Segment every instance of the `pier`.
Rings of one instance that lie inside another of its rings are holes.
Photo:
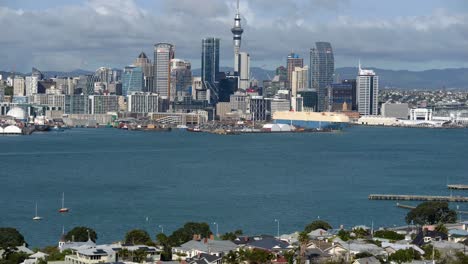
[[[448,189],[459,190],[468,190],[468,185],[459,184],[455,184],[453,185],[447,185]]]
[[[456,202],[468,202],[468,197],[458,196],[440,196],[418,195],[404,195],[382,194],[372,194],[367,198],[370,200],[396,200],[417,201],[435,201]]]

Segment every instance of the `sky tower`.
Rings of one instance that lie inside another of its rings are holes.
[[[241,18],[239,10],[239,0],[237,0],[237,10],[236,15],[234,21],[234,25],[231,31],[233,34],[234,54],[235,61],[234,64],[234,71],[238,71],[238,55],[240,50],[241,44],[241,37],[244,30],[242,29],[241,24]]]

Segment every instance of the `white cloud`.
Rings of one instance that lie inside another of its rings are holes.
[[[77,68],[93,69],[99,66],[122,66],[131,63],[141,50],[151,52],[153,43],[167,41],[176,44],[176,56],[193,60],[195,69],[200,57],[201,37],[215,36],[222,38],[222,59],[226,62],[231,61],[232,37],[230,30],[234,14],[235,0],[164,0],[157,10],[144,10],[132,0],[89,0],[86,4],[65,6],[42,10],[26,11],[0,7],[0,22],[4,33],[0,40],[0,68],[8,69],[15,64],[18,70],[27,71],[33,66],[46,70],[71,70]],[[339,10],[351,4],[346,0],[315,0],[311,1],[289,0],[275,0],[273,5],[271,0],[241,1],[241,9],[245,31],[243,38],[243,49],[250,52],[255,65],[262,65],[266,62],[283,63],[286,55],[292,50],[305,55],[316,41],[330,41],[335,49],[337,65],[348,65],[359,58],[384,64],[372,66],[381,67],[398,64],[404,67],[405,63],[425,65],[432,61],[443,62],[447,65],[459,65],[468,60],[468,13],[453,14],[441,9],[423,16],[411,16],[380,19],[368,19],[340,15]],[[332,10],[333,19],[322,20],[307,13],[307,9],[316,14]]]

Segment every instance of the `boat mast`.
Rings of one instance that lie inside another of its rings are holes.
[[[62,208],[64,208],[64,193],[63,191],[62,200]]]

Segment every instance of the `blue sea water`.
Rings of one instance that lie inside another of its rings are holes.
[[[280,233],[288,233],[302,229],[306,224],[318,218],[328,221],[335,227],[359,225],[390,226],[403,224],[406,211],[395,206],[396,201],[370,201],[366,198],[372,193],[450,195],[446,183],[468,184],[468,130],[450,130],[352,127],[340,133],[293,134],[261,134],[226,136],[176,131],[169,133],[134,132],[111,129],[74,129],[59,133],[39,133],[28,136],[0,136],[0,225],[18,228],[32,247],[56,244],[64,227],[65,231],[79,225],[89,226],[97,231],[99,244],[122,240],[127,230],[141,228],[148,230],[153,237],[160,231],[159,225],[164,226],[164,232],[168,234],[188,221],[201,221],[219,224],[219,233],[240,229],[249,234],[276,233],[276,219],[280,220]],[[68,214],[59,214],[62,192],[65,192],[65,206],[72,209]],[[36,201],[43,221],[37,222],[32,221]],[[463,191],[454,191],[453,195],[468,195]],[[468,205],[460,203],[460,209],[468,210]]]

